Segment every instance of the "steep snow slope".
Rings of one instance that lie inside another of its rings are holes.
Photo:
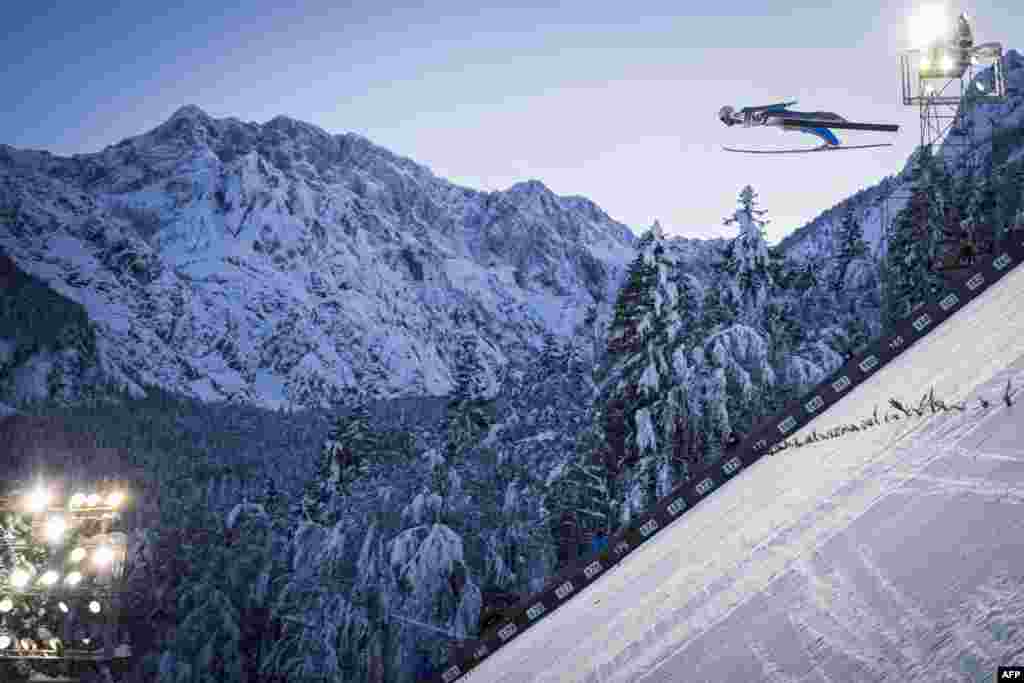
[[[1008,376],[1017,387],[1024,383],[1024,269],[1018,268],[807,426],[802,434],[865,418],[893,397],[914,401],[930,389],[952,399],[987,395],[991,409],[887,424],[871,430],[762,459],[621,562],[587,590],[480,664],[466,680],[495,682],[799,680],[848,681],[902,680],[928,672],[934,680],[978,680],[1024,646],[1024,585],[1020,506],[1024,499],[1024,423],[1018,414],[1024,404],[1008,408],[999,399]]]
[[[585,198],[556,196],[538,181],[521,182],[504,192],[480,193],[437,178],[426,168],[353,135],[331,135],[313,125],[282,117],[260,124],[214,118],[189,105],[154,130],[94,153],[67,158],[0,145],[0,248],[25,272],[85,309],[96,331],[99,361],[107,375],[136,388],[147,383],[206,399],[232,398],[266,406],[328,403],[354,387],[382,396],[444,394],[450,389],[454,343],[460,333],[474,334],[492,385],[505,366],[538,350],[542,332],[568,336],[595,304],[606,317],[624,266],[632,257],[632,233]],[[14,371],[30,376],[47,363],[26,350]]]

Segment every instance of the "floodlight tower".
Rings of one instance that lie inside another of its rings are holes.
[[[999,103],[1006,100],[1006,86],[1002,62],[1002,45],[994,42],[975,44],[969,18],[966,11],[950,22],[941,7],[923,7],[912,23],[912,48],[901,52],[899,59],[903,105],[919,107],[920,117],[920,146],[934,148],[941,143],[949,147],[960,147],[968,155],[963,162],[970,163],[976,146],[971,114],[976,105],[984,103]]]
[[[976,104],[999,104],[1006,100],[1006,86],[1002,58],[1002,44],[991,42],[976,45],[968,14],[964,12],[951,21],[941,6],[924,6],[911,21],[911,48],[899,53],[899,66],[903,105],[918,107],[920,122],[920,153],[927,148],[935,152],[945,148],[965,166],[973,168],[980,141],[976,139],[973,115]],[[882,239],[886,241],[891,233],[893,219],[910,197],[910,189],[906,188],[889,193],[882,205]]]
[[[118,627],[127,559],[127,536],[116,528],[127,499],[125,488],[109,482],[101,490],[79,491],[67,496],[60,482],[43,482],[0,496],[0,663],[19,661],[43,675],[66,674],[91,666],[107,672],[111,664],[131,657],[131,648],[121,637]],[[77,680],[64,677],[45,680]]]

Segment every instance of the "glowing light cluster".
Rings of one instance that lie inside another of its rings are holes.
[[[911,48],[919,49],[928,47],[947,38],[953,25],[946,14],[945,8],[940,5],[926,5],[919,8],[917,15],[913,17],[910,23],[910,32]]]
[[[47,539],[52,543],[59,543],[62,539],[64,534],[67,529],[67,525],[65,521],[62,517],[52,517],[47,520],[45,530]]]
[[[96,550],[93,560],[95,565],[99,567],[106,567],[112,562],[114,555],[113,549],[107,545],[103,545]]]
[[[12,586],[16,588],[24,588],[30,581],[32,573],[26,569],[22,568],[18,568],[11,572],[9,579]]]
[[[71,509],[95,508],[103,506],[116,509],[122,505],[126,498],[125,494],[119,490],[115,490],[106,494],[105,496],[95,492],[91,493],[77,492],[73,494],[69,502]]]
[[[25,506],[31,512],[37,513],[45,510],[49,504],[52,496],[44,486],[40,486],[26,496]]]
[[[20,541],[34,547],[36,552],[24,556],[14,555],[14,566],[1,567],[0,584],[0,658],[60,655],[65,643],[58,637],[37,628],[38,618],[48,615],[70,619],[76,613],[101,619],[110,606],[90,588],[94,579],[105,584],[114,581],[114,591],[125,547],[124,533],[111,531],[108,520],[117,520],[118,510],[130,499],[126,490],[102,484],[91,490],[77,491],[65,498],[63,484],[37,481],[11,499],[30,537]],[[94,645],[90,638],[76,638],[68,643],[76,647]]]

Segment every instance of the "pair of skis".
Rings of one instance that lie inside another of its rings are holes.
[[[731,152],[754,154],[784,154],[801,153],[822,152],[844,150],[886,147],[892,146],[891,142],[881,144],[855,145],[832,145],[826,144],[811,148],[797,149],[761,150],[756,150],[726,147],[723,146],[723,150]]]
[[[808,131],[817,127],[829,129],[859,130],[877,132],[897,132],[900,126],[889,124],[857,123],[853,122],[779,117],[771,121],[765,125],[776,125],[788,130],[797,130]],[[891,142],[861,145],[851,145],[833,144],[827,143],[811,148],[757,150],[728,147],[722,147],[726,151],[751,154],[790,154],[887,147],[892,146]]]

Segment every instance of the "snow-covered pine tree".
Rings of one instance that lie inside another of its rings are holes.
[[[665,437],[670,447],[667,454],[673,484],[681,482],[688,478],[698,465],[697,450],[699,424],[691,414],[687,391],[684,386],[673,386],[666,399],[662,420],[665,427]]]
[[[708,287],[705,294],[702,310],[701,326],[703,330],[703,336],[712,334],[733,323],[735,319],[733,312],[722,300],[721,290],[717,287]]]
[[[794,352],[802,341],[802,329],[799,323],[797,313],[790,302],[771,302],[765,308],[762,313],[761,327],[765,332],[768,341],[770,361],[772,366],[778,367],[783,361],[785,355]]]
[[[820,266],[813,258],[810,259],[801,266],[795,278],[794,285],[799,292],[805,293],[819,286],[818,273]]]
[[[269,587],[283,569],[275,567],[272,522],[257,505],[249,505],[250,511],[234,511],[229,520],[214,516],[194,492],[173,506],[165,505],[164,512],[184,529],[189,542],[179,545],[174,551],[182,556],[184,573],[176,587],[177,626],[161,663],[158,683],[207,683],[248,680],[258,671],[264,648],[269,647]]]
[[[1001,245],[1008,230],[1013,228],[1018,214],[1024,206],[1024,160],[1018,160],[1014,162],[1003,163],[998,169],[995,175],[996,193],[996,217],[997,239]]]
[[[691,285],[683,283],[671,250],[666,248],[662,233],[656,224],[644,239],[631,269],[632,275],[620,293],[607,356],[605,378],[601,388],[597,411],[603,432],[608,442],[610,455],[619,471],[631,468],[630,478],[648,479],[655,467],[655,460],[659,450],[669,448],[658,434],[662,393],[674,380],[674,370],[669,360],[673,350],[686,335],[699,335],[692,324],[684,325],[684,318],[696,316],[696,312],[689,304],[680,310],[674,300],[681,287],[696,299],[696,293]]]
[[[844,287],[845,277],[850,264],[853,260],[865,257],[868,253],[868,249],[863,237],[862,227],[851,204],[845,211],[835,236],[835,253],[836,263],[833,280],[830,284],[833,291],[837,296],[841,293]]]
[[[986,253],[992,251],[997,235],[998,209],[999,199],[990,158],[984,163],[976,175],[974,186],[968,205],[967,218],[969,232],[975,243],[976,248],[981,252]]]
[[[568,369],[568,365],[571,352],[569,345],[551,332],[544,332],[543,337],[543,346],[537,362],[537,368],[542,376],[549,377],[564,374]]]
[[[667,280],[674,289],[674,302],[670,299],[670,306],[665,306],[666,321],[664,327],[666,332],[665,347],[666,358],[679,347],[687,350],[697,343],[704,333],[701,321],[702,314],[701,305],[702,299],[699,282],[692,275],[679,268],[669,270]]]
[[[372,425],[368,404],[364,397],[359,397],[348,411],[336,415],[321,449],[321,455],[314,478],[307,484],[302,506],[305,518],[316,523],[331,525],[335,523],[339,514],[338,499],[349,495],[354,482],[380,466],[388,457],[382,450],[381,438]]]
[[[592,422],[590,426],[581,433],[576,445],[576,456],[574,466],[579,472],[577,479],[579,483],[579,503],[585,523],[589,529],[610,536],[615,530],[615,522],[619,505],[617,493],[619,472],[616,462],[604,436],[599,422]]]
[[[654,313],[655,305],[654,295],[657,279],[657,269],[641,250],[629,266],[624,283],[618,295],[614,309],[613,317],[608,332],[608,349],[609,361],[613,364],[622,357],[634,354],[641,348],[646,333],[650,331],[644,324],[649,322]]]
[[[451,460],[480,439],[487,431],[494,419],[494,402],[486,397],[486,386],[483,368],[477,347],[478,341],[475,334],[466,332],[459,335],[459,345],[455,353],[454,390],[449,396],[446,419],[447,446],[446,455]]]
[[[790,287],[792,283],[793,274],[788,260],[784,251],[777,246],[769,247],[769,257],[768,270],[773,282],[781,289],[786,289]]]
[[[931,228],[934,221],[931,194],[932,167],[934,162],[927,148],[922,148],[912,168],[911,183],[911,195],[906,206],[897,216],[893,224],[886,257],[885,282],[885,309],[882,316],[886,328],[891,328],[893,324],[909,315],[912,306],[929,298],[933,286],[938,284],[938,276],[932,272],[932,263],[935,253],[935,243]]]
[[[765,226],[771,221],[762,217],[768,212],[758,207],[758,196],[752,186],[748,185],[741,189],[738,199],[738,207],[731,217],[724,218],[724,226],[738,225],[739,234],[728,243],[720,269],[733,277],[741,299],[755,307],[762,305],[766,299],[773,285],[769,270],[771,258],[765,238]]]

